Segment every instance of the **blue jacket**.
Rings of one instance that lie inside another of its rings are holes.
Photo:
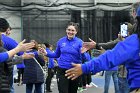
[[[128,77],[128,82],[131,89],[131,90],[136,88],[140,88],[140,82],[139,84],[140,80],[140,39],[139,39],[137,34],[134,34],[130,36],[125,40],[120,42],[111,50],[106,51],[106,52],[98,57],[93,59],[86,63],[82,65],[82,69],[83,73],[90,73],[88,72],[96,73],[103,70],[106,70],[113,67],[117,66],[121,64],[125,64],[128,72],[127,79]]]
[[[84,56],[82,56],[83,62],[87,62],[87,61],[91,60],[91,57],[89,53],[87,51],[86,53],[85,51]]]
[[[14,49],[18,44],[15,40],[3,34],[2,35],[3,47],[7,50],[9,51],[10,50]],[[18,55],[22,55],[23,53],[24,52],[19,52]]]
[[[16,47],[18,44],[16,41],[9,37],[3,34],[2,35],[2,40],[4,44],[4,48],[9,51],[10,50]]]
[[[4,44],[3,45],[4,48],[9,51],[10,50],[14,49],[18,44],[15,40],[3,34],[2,35],[2,40]],[[18,64],[17,67],[18,68],[24,68],[25,67],[24,63],[20,63],[22,64]],[[21,55],[24,54],[22,53],[24,52],[20,52],[16,54]]]
[[[20,64],[15,65],[18,67],[16,68],[25,68],[25,66],[23,62]]]
[[[16,47],[17,45],[16,41],[11,38],[6,36],[7,35],[1,34],[1,40],[2,38],[4,48],[9,51],[10,50]],[[0,53],[0,62],[5,62],[3,61],[8,60],[9,57],[7,53]]]
[[[57,43],[57,47],[55,51],[56,52],[48,53],[47,55],[48,57],[53,58],[59,58],[58,61],[58,65],[60,68],[64,68],[67,69],[72,68],[72,64],[70,63],[82,63],[81,58],[81,54],[82,40],[76,37],[72,38],[74,39],[69,40],[66,35],[65,37],[61,38]]]
[[[7,50],[9,51],[10,50],[16,47],[18,44],[16,41],[9,37],[3,34],[1,34],[1,38],[3,42],[3,47]],[[8,60],[9,57],[7,53],[0,53],[0,62],[5,62],[3,61]]]
[[[2,52],[4,53],[0,53],[0,63],[5,61],[9,59],[8,53],[6,52]]]
[[[54,58],[49,58],[48,63],[48,68],[54,68]],[[46,48],[47,53],[53,52],[48,48]]]

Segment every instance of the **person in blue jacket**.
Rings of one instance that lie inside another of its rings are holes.
[[[42,50],[40,48],[40,52],[42,52],[42,51],[50,58],[60,58],[58,59],[58,63],[57,80],[59,93],[77,93],[78,86],[79,80],[80,79],[70,80],[66,78],[68,77],[65,77],[65,71],[71,68],[72,68],[72,63],[79,64],[83,63],[82,62],[81,57],[82,56],[81,51],[83,41],[75,36],[77,34],[78,30],[78,24],[73,22],[70,22],[70,25],[69,23],[66,29],[66,32],[67,36],[63,37],[57,42],[57,46],[55,52],[50,53]]]
[[[7,36],[11,33],[10,30],[11,32],[11,28],[8,22],[5,18],[0,18],[0,27],[1,39],[3,43],[3,47],[8,51],[14,49],[18,44],[15,40]],[[11,76],[11,84],[10,82],[11,92],[9,93],[14,93],[13,80],[13,73]],[[19,56],[23,54],[23,52],[20,52],[16,54],[19,55]]]
[[[54,75],[54,60],[55,62],[54,58],[48,58],[48,75],[46,79],[46,91],[48,92],[52,92],[51,87],[51,81]],[[46,43],[45,44],[47,53],[48,52],[49,54],[49,52],[53,52],[53,45]]]
[[[4,44],[3,45],[4,48],[9,51],[10,50],[16,47],[18,44],[15,40],[7,36],[10,34],[8,33],[10,29],[9,30],[10,26],[7,20],[3,18],[0,18],[0,31],[2,35],[2,40]],[[11,84],[10,82],[11,89],[11,93],[14,93],[14,89],[13,82],[14,78],[13,80],[13,75],[11,75]],[[18,55],[20,55],[19,53]]]
[[[23,84],[22,81],[23,83],[23,76],[25,65],[23,62],[21,63],[16,65],[16,66],[18,70],[18,84],[17,85],[19,86]]]
[[[134,7],[136,12],[136,27],[133,34],[125,39],[125,40],[120,42],[111,50],[106,51],[106,52],[98,57],[93,59],[86,63],[81,65],[82,64],[73,64],[74,67],[66,71],[65,77],[66,75],[69,79],[71,78],[73,80],[80,76],[83,73],[87,73],[92,72],[93,74],[103,70],[117,66],[121,64],[125,64],[128,72],[127,75],[128,82],[130,89],[130,93],[140,93],[140,59],[140,2],[138,7],[137,5],[137,8]],[[96,45],[97,44],[92,45],[95,47]],[[86,46],[85,49],[86,51]]]
[[[10,80],[12,79],[10,79],[12,72],[13,74],[13,68],[12,70],[13,65],[18,64],[16,63],[21,63],[23,59],[24,57],[24,59],[28,58],[29,55],[25,55],[25,54],[21,56],[14,56],[15,54],[21,51],[26,51],[26,47],[27,48],[30,46],[27,44],[22,44],[24,41],[19,44],[21,45],[19,45],[15,48],[9,51],[7,51],[7,50],[3,48],[3,42],[1,40],[1,34],[0,37],[0,93],[10,93],[11,91],[11,89],[9,85],[10,85]]]

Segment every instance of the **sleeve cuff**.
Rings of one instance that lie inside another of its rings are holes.
[[[101,48],[99,44],[100,43],[96,43],[96,49],[100,50]]]
[[[83,74],[86,74],[87,73],[86,64],[82,64],[81,66]]]
[[[81,69],[82,67],[82,72],[85,74],[91,73],[95,73],[94,66],[94,62],[90,61],[87,62],[83,64],[82,63]]]
[[[0,57],[1,56],[0,62],[3,62],[8,60],[9,56],[7,52],[3,52],[5,53],[1,53]]]
[[[38,52],[33,52],[36,58],[38,56]]]

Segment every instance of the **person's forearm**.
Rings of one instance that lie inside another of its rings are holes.
[[[119,41],[120,40],[113,40],[115,41],[111,41],[106,43],[99,43],[97,44],[107,50],[110,49],[114,48],[115,46]]]
[[[55,52],[53,52],[49,50],[47,50],[47,55],[45,56],[52,58],[56,58],[60,57],[60,50],[57,48]]]
[[[101,49],[101,45],[100,47],[99,43],[96,43],[95,45],[95,49],[101,50],[99,49]]]
[[[83,73],[88,73],[90,72],[95,73],[103,70],[107,70],[111,68],[119,65],[125,63],[133,62],[133,60],[138,60],[139,56],[138,58],[139,50],[139,40],[137,36],[135,35],[132,36],[128,38],[124,41],[120,42],[111,50],[106,51],[106,52],[98,57],[91,60],[82,65],[82,69]]]
[[[7,52],[9,56],[9,58],[13,57],[15,54],[19,52],[19,49],[17,48],[15,48],[9,51],[7,51]]]
[[[12,64],[14,65],[19,64],[23,62],[23,60],[22,56],[14,56],[12,60]]]

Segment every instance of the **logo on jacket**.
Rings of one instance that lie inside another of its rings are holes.
[[[66,46],[66,43],[62,43],[62,47]]]

